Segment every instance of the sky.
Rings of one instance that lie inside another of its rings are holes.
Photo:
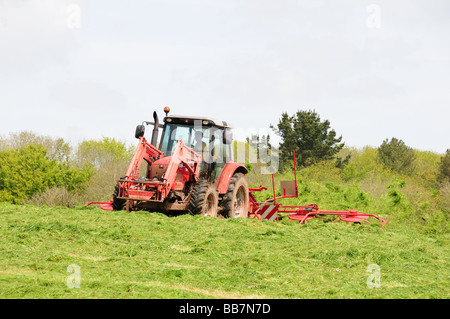
[[[96,0],[0,0],[0,136],[27,130],[42,135],[63,138],[72,143],[109,136],[135,145],[135,126],[151,119],[154,110],[164,117],[163,107],[169,106],[172,114],[212,117],[233,123],[236,137],[241,139],[251,131],[267,133],[270,125],[276,125],[284,111],[291,115],[300,110],[315,110],[323,120],[329,120],[331,126],[347,145],[355,147],[378,146],[386,139],[394,137],[417,149],[443,153],[450,145],[450,18],[450,2],[443,0],[369,0],[134,0],[128,1]]]

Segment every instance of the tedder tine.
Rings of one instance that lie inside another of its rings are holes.
[[[381,219],[382,225],[381,229],[385,228],[384,227],[391,217],[391,215],[389,215],[387,219],[385,221]]]

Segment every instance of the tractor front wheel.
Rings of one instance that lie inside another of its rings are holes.
[[[226,218],[248,218],[249,202],[249,192],[248,183],[246,179],[244,174],[240,173],[236,173],[231,177],[229,185],[228,190],[224,198],[221,203],[222,213]]]
[[[119,194],[119,184],[116,184],[113,195],[113,203],[112,201],[113,210],[125,210],[126,208],[126,200],[117,198]]]
[[[217,217],[218,205],[218,194],[216,189],[214,185],[208,182],[202,182],[195,186],[192,192],[188,210],[189,213],[193,215],[198,215],[200,214],[206,216]]]

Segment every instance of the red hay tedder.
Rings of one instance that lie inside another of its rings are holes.
[[[172,215],[186,213],[225,218],[256,218],[261,220],[276,221],[287,215],[290,221],[298,221],[301,225],[313,218],[323,218],[327,215],[333,215],[337,217],[335,221],[343,221],[350,224],[365,222],[371,217],[379,220],[383,228],[391,216],[384,220],[378,216],[353,210],[343,211],[320,210],[316,204],[302,205],[284,205],[276,201],[285,198],[298,197],[298,191],[295,160],[295,153],[293,153],[295,181],[281,181],[281,196],[276,197],[274,176],[272,175],[273,198],[261,202],[257,201],[253,193],[267,190],[267,187],[249,188],[245,175],[249,172],[244,165],[232,161],[232,127],[226,122],[209,118],[199,117],[168,115],[170,110],[167,106],[165,110],[164,124],[160,124],[156,112],[153,113],[154,120],[137,126],[135,136],[140,140],[125,176],[117,181],[111,202],[90,202],[85,205],[98,204],[103,210],[124,210],[128,212],[142,210],[161,212]],[[153,132],[150,144],[144,137],[145,125],[153,124]],[[158,149],[157,142],[160,127],[162,134]]]
[[[268,190],[266,187],[252,188],[249,189],[250,195],[250,209],[254,217],[260,219],[265,219],[271,221],[275,220],[278,221],[280,216],[287,215],[289,221],[297,221],[301,224],[307,223],[308,220],[315,218],[325,219],[323,216],[332,215],[339,217],[331,223],[343,221],[349,224],[365,222],[371,224],[368,220],[369,216],[380,220],[383,229],[391,216],[384,220],[378,216],[357,211],[357,210],[340,211],[326,210],[320,210],[317,204],[301,205],[284,205],[276,201],[280,199],[298,197],[298,192],[295,157],[295,152],[293,152],[294,162],[294,171],[295,181],[281,181],[281,196],[276,197],[275,192],[275,186],[274,175],[272,175],[273,198],[267,200],[262,203],[258,203],[252,193],[256,191]]]

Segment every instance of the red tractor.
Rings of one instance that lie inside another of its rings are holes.
[[[245,176],[248,171],[244,165],[232,161],[232,134],[231,127],[227,122],[201,117],[167,115],[170,110],[165,107],[166,116],[160,125],[156,112],[153,113],[154,122],[144,122],[136,128],[135,137],[140,140],[125,176],[119,179],[114,191],[111,207],[115,210],[145,210],[168,213],[181,213],[200,214],[208,216],[241,217],[248,217],[249,207],[249,188]],[[153,131],[150,144],[144,136],[145,125],[153,124]],[[162,128],[162,135],[158,144],[158,130]]]

